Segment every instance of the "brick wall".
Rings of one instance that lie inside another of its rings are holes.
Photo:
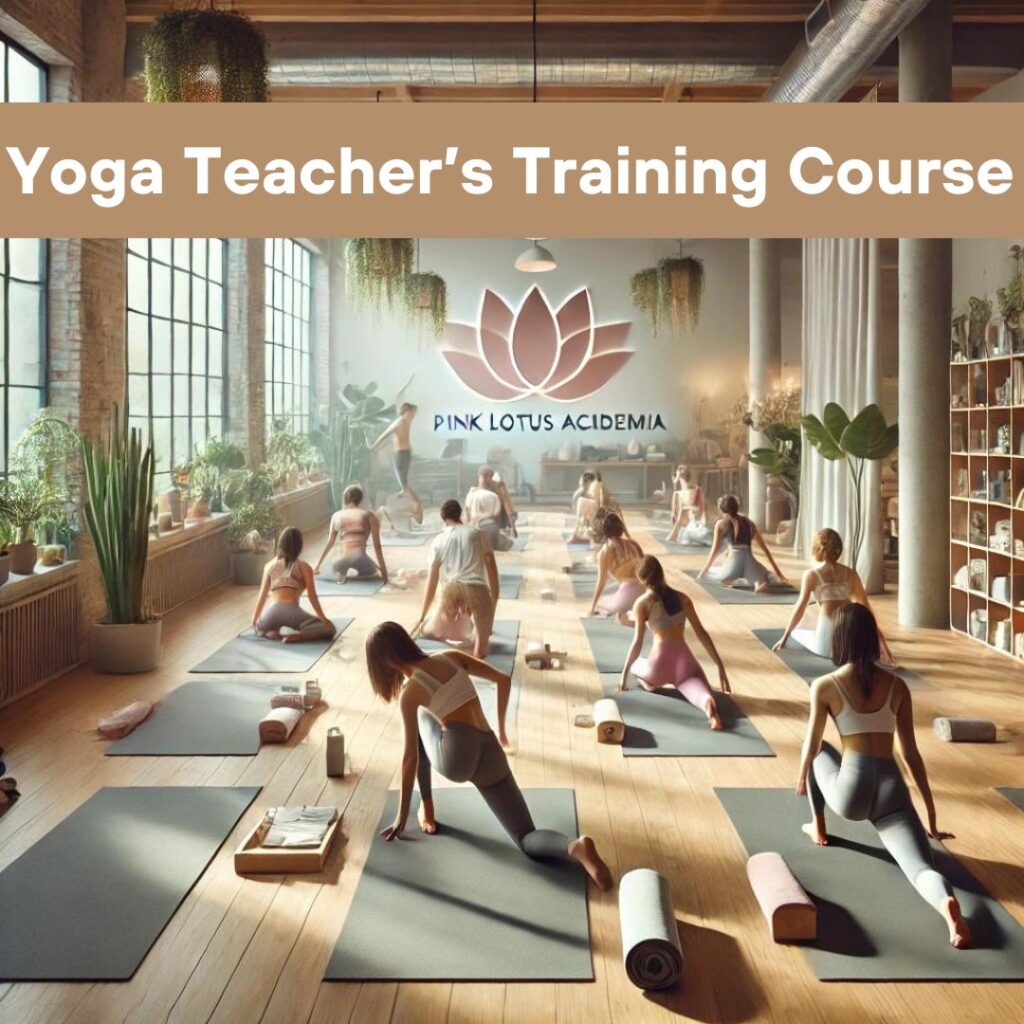
[[[227,354],[228,400],[227,433],[229,439],[247,451],[251,461],[258,463],[265,457],[265,406],[264,377],[265,370],[264,241],[260,239],[229,239],[227,243],[226,291],[227,299]]]

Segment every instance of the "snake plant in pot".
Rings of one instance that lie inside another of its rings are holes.
[[[161,633],[161,620],[149,615],[145,606],[144,586],[149,540],[149,519],[154,500],[155,470],[151,439],[144,442],[140,430],[128,426],[115,407],[105,450],[85,438],[81,441],[87,500],[85,517],[96,552],[107,605],[107,617],[93,626],[92,657],[98,670],[115,673],[134,673],[152,670],[158,663]]]

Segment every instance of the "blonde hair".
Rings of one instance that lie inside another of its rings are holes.
[[[843,553],[843,544],[842,539],[838,532],[830,528],[822,528],[814,535],[811,545],[811,553],[816,560],[831,563],[838,562]]]
[[[471,614],[471,607],[466,589],[464,584],[455,580],[450,580],[443,585],[439,599],[439,614],[449,622],[453,622],[464,616]]]

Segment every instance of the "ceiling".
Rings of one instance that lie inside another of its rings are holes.
[[[415,0],[233,0],[225,3],[259,21],[270,43],[272,99],[303,101],[529,101],[533,92],[532,0]],[[538,0],[537,77],[539,101],[712,102],[758,101],[804,33],[803,22],[818,3],[814,0]],[[1024,62],[1024,0],[955,0],[954,99],[965,101],[1016,73]],[[147,23],[173,6],[168,0],[127,0],[129,75],[141,71],[141,38]],[[881,101],[896,100],[897,47],[893,45],[845,98],[854,102],[872,93]]]

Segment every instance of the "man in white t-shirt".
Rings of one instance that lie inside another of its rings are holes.
[[[462,523],[462,509],[458,501],[450,499],[441,506],[440,514],[446,528],[431,543],[430,570],[419,620],[412,630],[414,636],[423,630],[440,582],[444,588],[441,605],[424,634],[443,639],[465,639],[463,635],[455,630],[457,626],[451,614],[446,614],[446,605],[462,609],[471,619],[475,638],[474,655],[482,659],[487,656],[499,591],[498,571],[494,555],[483,534],[475,528]]]

